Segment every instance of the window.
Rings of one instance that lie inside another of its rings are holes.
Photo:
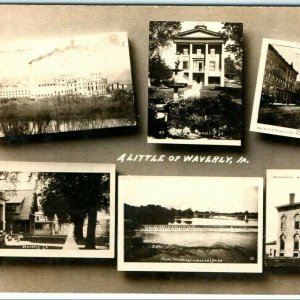
[[[282,234],[280,237],[280,251],[284,251],[285,247],[285,236]]]
[[[299,235],[297,234],[295,235],[294,236],[294,250],[297,250],[298,252],[299,248]]]
[[[293,253],[293,257],[298,257],[298,253]]]
[[[9,213],[16,213],[17,209],[17,205],[15,204],[7,204],[6,207],[6,212]]]
[[[43,228],[43,223],[36,223],[35,225],[35,229],[40,230],[44,229]]]
[[[211,71],[215,71],[215,63],[216,65],[215,61],[210,61],[209,64],[209,70]]]
[[[300,215],[298,214],[296,214],[294,218],[295,229],[300,229]]]
[[[185,61],[183,63],[183,69],[188,69],[188,63],[189,62]]]
[[[281,230],[286,230],[286,216],[283,215],[281,218],[281,228],[280,226]]]

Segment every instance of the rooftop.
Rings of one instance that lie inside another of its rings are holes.
[[[276,206],[277,209],[284,208],[289,208],[291,209],[295,207],[300,207],[300,202],[295,202],[297,203],[290,203],[278,206]]]

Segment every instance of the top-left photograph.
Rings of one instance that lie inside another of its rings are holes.
[[[0,48],[0,137],[31,135],[67,132],[130,126],[136,125],[135,110],[127,32],[107,32],[96,34],[79,36],[59,37],[43,39],[19,40],[2,41]]]

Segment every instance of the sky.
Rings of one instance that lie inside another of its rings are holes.
[[[294,69],[300,73],[300,48],[291,47],[273,44],[272,45],[279,53],[289,64],[293,63],[293,65]],[[297,81],[300,81],[300,74],[298,74],[297,79]]]
[[[220,22],[201,22],[183,21],[185,22],[181,22],[181,32],[189,30],[194,29],[196,25],[203,25],[207,26],[207,29],[216,32],[222,31],[223,24]],[[173,42],[170,47],[166,47],[162,49],[162,57],[171,68],[175,67],[174,61],[175,63],[174,54],[176,51],[175,45]],[[229,54],[233,58],[233,54],[228,52],[224,52],[226,58]]]
[[[31,178],[29,177],[30,173],[25,172],[21,172],[17,174],[17,179],[16,184],[12,184],[11,182],[4,180],[1,176],[0,179],[0,191],[3,190],[31,190],[35,189],[35,181],[36,177],[34,174]],[[15,172],[10,172],[13,173]]]
[[[105,33],[79,36],[30,40],[23,41],[19,40],[6,42],[2,42],[0,46],[0,84],[12,83],[13,82],[26,85],[30,73],[34,81],[42,82],[46,82],[60,75],[82,76],[94,72],[99,72],[111,82],[116,81],[131,81],[128,41],[126,33],[118,33],[111,32]],[[29,66],[32,61],[32,67]]]
[[[205,211],[232,212],[246,211],[257,212],[258,208],[258,191],[256,186],[252,183],[247,182],[247,179],[238,178],[238,179],[207,177],[188,177],[140,176],[124,176],[119,182],[120,197],[127,204],[135,206],[148,205],[148,204],[159,205],[164,207],[184,210],[190,208],[193,210]]]
[[[271,176],[267,171],[267,187],[266,210],[266,242],[270,242],[276,240],[277,236],[278,220],[278,213],[276,207],[282,205],[289,204],[289,193],[295,193],[295,202],[300,202],[300,170],[276,170]]]

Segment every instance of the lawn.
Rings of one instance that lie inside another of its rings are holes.
[[[260,107],[259,112],[258,123],[278,126],[281,127],[291,128],[296,129],[300,129],[300,106],[289,106],[286,105],[282,106],[276,106]]]
[[[96,96],[88,98],[69,96],[54,97],[32,101],[28,99],[23,99],[15,101],[11,100],[10,102],[0,105],[0,136],[38,134],[60,132],[122,126],[135,124],[135,116],[133,95],[122,91],[118,91],[109,98],[105,96]]]

